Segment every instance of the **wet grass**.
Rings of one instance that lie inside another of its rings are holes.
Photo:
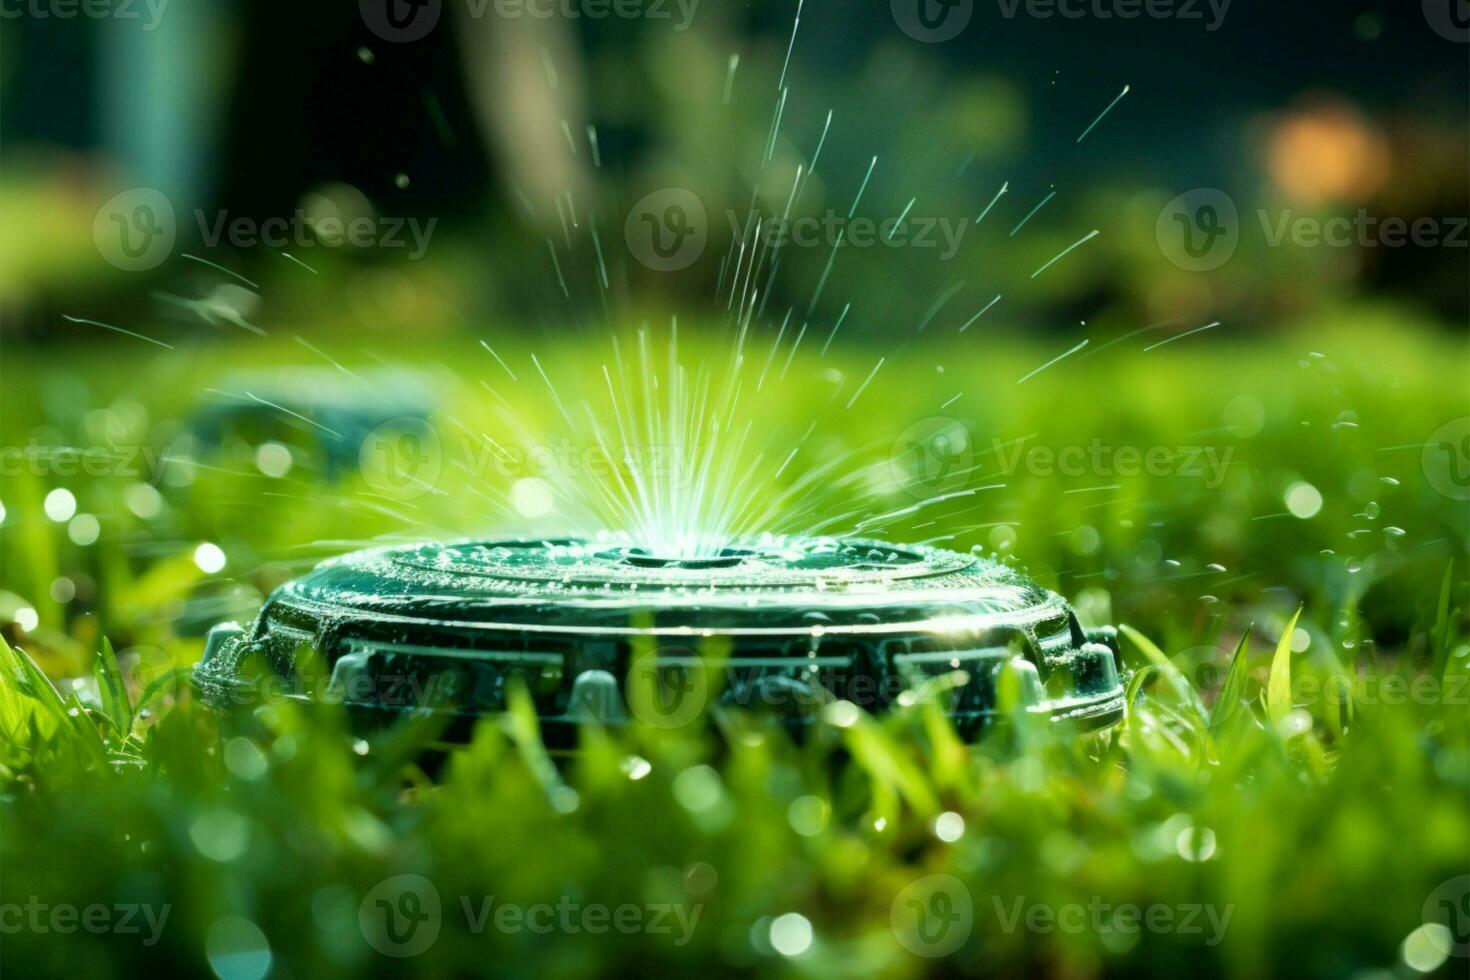
[[[802,431],[810,417],[831,412],[814,453],[853,452],[884,469],[909,424],[939,414],[963,424],[977,451],[975,482],[1005,482],[1003,492],[888,522],[885,536],[1000,551],[1073,600],[1087,620],[1122,623],[1131,703],[1128,720],[1108,737],[1076,737],[1015,717],[970,747],[925,705],[877,718],[832,710],[799,745],[756,717],[719,715],[696,729],[588,731],[583,753],[552,765],[527,709],[481,723],[469,745],[426,772],[422,728],[353,734],[335,707],[274,701],[223,720],[196,702],[176,669],[198,659],[205,625],[251,612],[263,592],[323,555],[380,536],[506,528],[504,517],[466,523],[464,487],[485,477],[446,465],[443,497],[388,500],[352,472],[329,480],[305,425],[272,435],[295,449],[290,473],[268,477],[245,441],[208,456],[181,438],[189,400],[249,358],[266,368],[286,358],[287,345],[143,362],[44,358],[8,370],[5,445],[144,446],[190,457],[151,499],[131,473],[61,475],[54,465],[26,467],[5,486],[0,619],[35,616],[0,652],[0,851],[4,965],[30,975],[117,976],[162,968],[232,977],[390,973],[590,976],[618,972],[777,970],[823,976],[1019,971],[1048,975],[1360,976],[1374,970],[1464,972],[1448,945],[1463,937],[1470,840],[1466,508],[1426,471],[1421,448],[1441,424],[1464,415],[1463,346],[1384,314],[1358,313],[1241,346],[1216,331],[1144,354],[1145,337],[1015,382],[1071,345],[1005,343],[910,352],[888,363],[850,413],[832,389],[864,379],[879,352],[836,347],[826,362],[804,352],[761,408],[772,431]],[[438,896],[434,941],[410,959],[382,956],[362,927],[385,903],[405,916]],[[421,353],[454,364],[440,410],[472,427],[494,424],[467,343],[445,342]],[[1164,448],[1171,464],[1130,474],[1090,456],[1077,473],[1010,448]],[[44,496],[61,485],[102,525],[95,543],[44,515]],[[554,410],[528,386],[496,385],[523,415],[550,429]],[[898,478],[870,486],[875,509],[899,508],[908,499]],[[507,912],[545,904],[556,914],[548,934]],[[217,543],[229,564],[211,575],[194,558],[199,542]],[[551,353],[551,370],[571,372],[587,354]],[[118,907],[142,907],[123,930]]]

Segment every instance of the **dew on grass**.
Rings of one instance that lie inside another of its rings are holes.
[[[685,769],[676,776],[672,785],[673,795],[680,804],[692,812],[700,812],[712,809],[720,803],[723,793],[719,777],[713,768],[701,764]]]
[[[1447,961],[1449,951],[1455,947],[1455,938],[1448,927],[1438,922],[1430,922],[1421,925],[1408,934],[1401,945],[1400,954],[1405,965],[1420,973],[1428,973],[1437,969]]]
[[[956,812],[946,811],[934,819],[934,833],[940,840],[951,843],[957,841],[963,836],[965,829],[965,822],[963,816]]]
[[[794,957],[806,952],[811,947],[814,936],[811,922],[799,913],[792,912],[779,915],[771,922],[769,932],[769,941],[772,948],[783,956]]]
[[[94,515],[84,513],[76,516],[68,524],[68,536],[74,544],[84,547],[92,545],[97,541],[100,534],[100,525],[98,520]]]
[[[1308,482],[1298,481],[1289,485],[1284,495],[1284,503],[1293,516],[1305,520],[1317,516],[1323,505],[1323,497],[1319,490]]]
[[[222,756],[226,768],[238,778],[248,781],[258,780],[265,775],[268,765],[265,755],[254,741],[245,737],[235,737],[226,742]]]
[[[249,842],[250,832],[249,820],[233,810],[225,808],[215,808],[202,813],[191,822],[189,829],[189,838],[198,852],[208,859],[222,863],[230,862],[244,854]]]
[[[162,497],[155,487],[147,483],[133,483],[125,489],[123,498],[125,505],[130,512],[141,519],[150,519],[157,516],[162,511]]]
[[[76,597],[76,587],[74,582],[70,577],[62,576],[52,580],[49,591],[52,599],[59,604],[65,604],[70,602]]]
[[[550,485],[540,477],[526,477],[514,482],[510,492],[510,498],[512,505],[521,516],[532,519],[546,516],[555,509],[555,501]]]
[[[193,558],[195,564],[199,569],[207,574],[213,574],[223,570],[227,562],[225,553],[215,544],[208,542],[203,542],[195,550]]]
[[[1209,860],[1216,854],[1216,836],[1213,830],[1207,827],[1192,827],[1180,831],[1175,840],[1176,849],[1179,856],[1187,861],[1198,863]]]
[[[70,520],[77,510],[77,502],[72,492],[64,488],[57,488],[50,491],[43,500],[43,509],[48,518],[57,523],[64,523]]]
[[[826,721],[835,727],[842,728],[851,727],[857,723],[860,717],[861,711],[856,705],[849,701],[843,700],[832,703],[825,708],[823,715]]]
[[[256,448],[254,459],[257,469],[266,476],[273,478],[282,478],[290,472],[293,462],[291,450],[282,443],[271,441],[263,443]]]

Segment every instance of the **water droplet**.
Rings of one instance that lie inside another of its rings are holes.
[[[56,488],[49,492],[44,499],[43,508],[48,518],[58,523],[62,523],[70,520],[77,510],[77,503],[74,495],[68,490],[64,488]]]
[[[1290,512],[1299,519],[1310,519],[1320,512],[1323,502],[1322,494],[1312,485],[1303,481],[1291,483],[1284,495],[1284,502]]]

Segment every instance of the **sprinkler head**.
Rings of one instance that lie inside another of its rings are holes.
[[[634,720],[669,728],[694,722],[707,710],[744,708],[775,712],[798,731],[830,704],[843,700],[874,712],[933,698],[967,738],[1006,713],[1022,712],[1091,731],[1119,721],[1125,708],[1113,630],[1084,631],[1066,601],[1007,566],[978,556],[858,539],[765,536],[737,541],[713,554],[691,557],[664,554],[617,539],[471,541],[366,550],[334,559],[275,590],[248,631],[231,622],[214,628],[193,679],[206,699],[219,706],[248,702],[259,670],[294,697],[338,697],[360,718],[388,720],[416,707],[449,713],[465,727],[473,718],[507,709],[513,685],[523,685],[552,744],[570,743],[581,723],[616,724]],[[309,664],[320,665],[320,684],[305,676]]]

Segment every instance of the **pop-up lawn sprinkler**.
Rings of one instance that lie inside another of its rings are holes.
[[[375,549],[333,559],[273,592],[252,628],[226,623],[213,630],[194,680],[208,701],[224,706],[243,697],[257,675],[245,666],[256,656],[270,678],[304,698],[329,690],[362,717],[390,719],[414,707],[470,718],[505,710],[513,678],[525,685],[550,741],[570,742],[579,723],[619,724],[634,718],[667,728],[691,722],[712,706],[775,710],[798,728],[828,703],[843,700],[875,712],[922,697],[937,697],[962,734],[971,737],[998,713],[1000,703],[1085,730],[1104,728],[1123,717],[1123,697],[1112,630],[1084,631],[1067,602],[1005,565],[980,557],[920,546],[899,547],[871,540],[771,536],[742,540],[704,557],[669,557],[613,539],[477,541]],[[329,686],[294,685],[306,649],[331,677]]]

